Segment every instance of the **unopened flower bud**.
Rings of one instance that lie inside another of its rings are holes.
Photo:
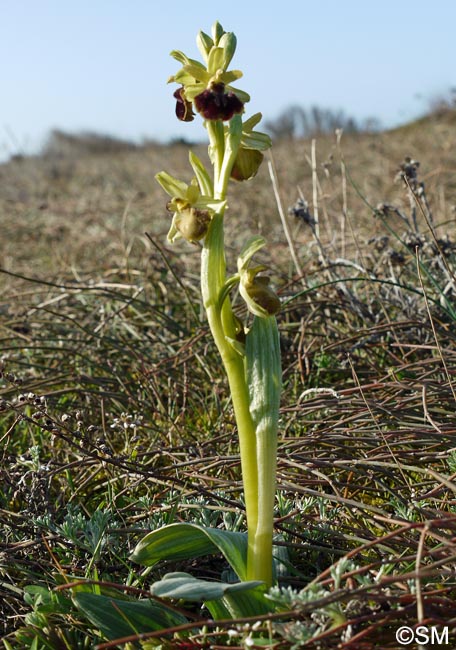
[[[234,320],[235,324],[235,339],[240,343],[245,343],[246,338],[246,334],[243,322],[235,315],[233,315]]]
[[[204,59],[207,63],[209,53],[211,49],[214,45],[213,39],[209,35],[202,31],[200,31],[197,37],[197,44],[198,48]]]
[[[213,24],[212,28],[211,33],[212,31],[212,37],[213,41],[216,46],[218,45],[220,40],[224,33],[225,33],[221,24],[217,21]]]
[[[252,149],[246,149],[241,147],[238,152],[231,173],[231,178],[238,181],[243,181],[248,180],[255,176],[263,160],[264,156],[260,151]]]
[[[236,48],[237,44],[237,40],[235,34],[231,32],[227,32],[222,35],[219,41],[218,46],[223,49],[223,69],[226,71],[234,55]]]
[[[253,282],[245,287],[247,293],[253,302],[269,315],[274,315],[280,311],[281,307],[281,303],[279,298],[269,285],[270,279],[265,276],[258,276],[254,278]]]
[[[269,286],[270,278],[266,276],[259,276],[258,274],[268,268],[263,265],[259,265],[253,268],[249,268],[249,264],[254,254],[263,247],[265,242],[262,237],[257,236],[250,239],[243,248],[239,256],[237,262],[239,275],[239,290],[241,295],[245,301],[250,312],[261,318],[272,316],[279,312],[281,308],[281,303],[279,298]]]

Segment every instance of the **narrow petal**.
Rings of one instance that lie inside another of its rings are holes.
[[[175,111],[177,116],[179,120],[187,122],[193,121],[194,117],[194,114],[192,110],[192,103],[185,98],[184,93],[184,89],[183,87],[176,90],[173,95],[176,100],[176,107]]]

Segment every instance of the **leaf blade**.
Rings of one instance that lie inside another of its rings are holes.
[[[222,530],[214,528],[207,528],[193,523],[175,523],[148,533],[138,544],[129,558],[133,561],[150,567],[162,559],[173,560],[179,560],[200,557],[204,555],[221,553],[225,558],[241,580],[246,580],[247,548],[247,535],[243,533]]]

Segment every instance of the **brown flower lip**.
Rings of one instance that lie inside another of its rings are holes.
[[[189,208],[181,213],[176,225],[177,228],[183,237],[192,244],[200,240],[206,235],[211,218],[207,210],[198,210],[194,208]]]
[[[221,120],[226,121],[231,119],[234,115],[242,112],[244,108],[244,103],[231,91],[225,92],[225,83],[217,83],[208,88],[195,97],[194,101],[196,109],[205,119],[212,120]]]
[[[175,110],[177,118],[182,121],[189,122],[194,120],[194,114],[192,110],[192,103],[185,99],[184,92],[184,88],[182,87],[176,90],[173,94],[173,96],[176,100],[176,108]]]

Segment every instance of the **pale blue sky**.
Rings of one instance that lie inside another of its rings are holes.
[[[456,84],[456,0],[363,1],[347,0],[277,0],[270,2],[183,0],[0,0],[0,58],[1,64],[0,159],[16,151],[16,143],[27,152],[37,148],[52,127],[70,131],[93,130],[132,139],[184,137],[198,140],[203,132],[197,122],[181,125],[174,116],[173,86],[166,86],[166,80],[179,66],[168,54],[173,49],[181,49],[194,58],[199,57],[194,40],[200,27],[207,33],[217,18],[226,30],[236,32],[239,46],[232,66],[244,71],[244,78],[237,84],[253,97],[247,114],[261,110],[268,120],[293,103],[340,109],[357,118],[378,117],[386,127],[403,122],[426,110],[428,98],[445,93]]]

